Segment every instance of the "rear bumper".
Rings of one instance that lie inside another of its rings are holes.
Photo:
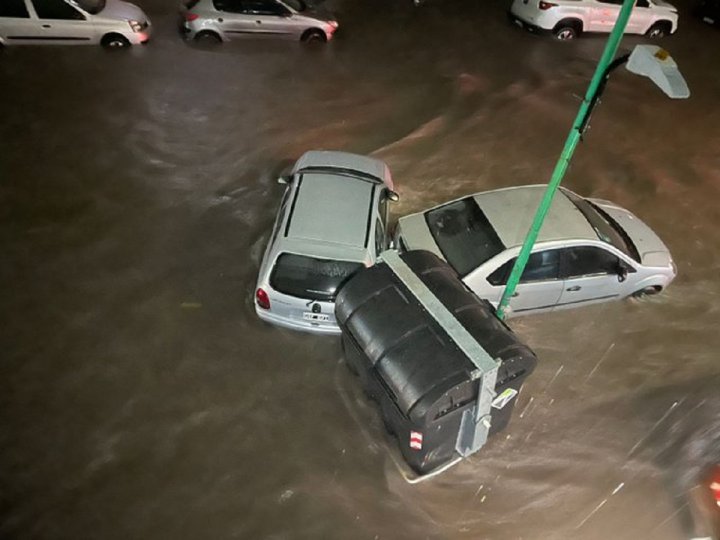
[[[306,332],[323,335],[341,335],[341,330],[337,325],[329,326],[324,326],[314,325],[308,322],[303,322],[293,319],[288,319],[283,317],[279,317],[266,310],[261,309],[256,304],[255,309],[259,318],[274,325],[293,330]]]

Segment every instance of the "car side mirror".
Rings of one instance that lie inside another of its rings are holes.
[[[400,198],[399,194],[391,190],[387,189],[386,188],[385,193],[386,198],[392,202],[397,202],[401,199]]]
[[[617,271],[618,281],[620,282],[624,282],[627,278],[628,274],[628,270],[627,266],[622,263],[618,265]]]
[[[290,175],[286,175],[288,176],[282,176],[278,177],[277,182],[280,184],[290,184],[292,180],[292,176]]]

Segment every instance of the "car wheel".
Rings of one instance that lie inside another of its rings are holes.
[[[641,298],[658,294],[662,290],[660,286],[649,286],[644,288],[633,293],[631,297],[637,298]]]
[[[128,47],[131,45],[128,39],[123,36],[119,34],[107,34],[102,38],[101,43],[102,46],[109,49],[118,49]]]
[[[563,25],[556,28],[553,33],[554,37],[558,40],[571,40],[576,38],[578,34],[576,29],[572,26],[567,26]]]
[[[302,36],[301,41],[305,43],[324,43],[327,41],[327,37],[323,31],[316,29],[312,29],[305,32]]]
[[[669,34],[670,30],[669,30],[667,22],[657,22],[650,27],[646,33],[646,36],[653,38],[663,37]]]
[[[218,44],[222,42],[222,38],[216,32],[205,30],[196,34],[194,38],[196,42],[204,44]]]

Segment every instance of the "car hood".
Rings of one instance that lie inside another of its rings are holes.
[[[639,254],[643,265],[656,267],[661,266],[670,266],[672,259],[668,248],[652,229],[636,216],[629,211],[611,202],[597,199],[589,199],[595,204],[601,208],[614,220],[619,224],[633,243]]]
[[[445,259],[443,255],[431,234],[423,213],[408,215],[398,220],[399,236],[402,237],[404,244],[408,250],[415,250],[417,249],[430,251],[445,261]]]
[[[324,21],[329,21],[336,20],[334,16],[330,11],[325,8],[321,6],[308,5],[307,9],[299,13],[299,15],[307,17]]]
[[[148,19],[144,12],[137,6],[133,4],[119,0],[107,0],[105,8],[96,16],[117,20],[133,20],[141,22],[145,21]]]

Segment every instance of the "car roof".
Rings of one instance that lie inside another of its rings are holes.
[[[311,172],[298,174],[295,178],[296,186],[295,193],[284,227],[283,233],[277,242],[275,252],[291,252],[315,257],[364,262],[370,259],[368,246],[372,224],[372,217],[374,190],[380,184],[349,176],[326,173]]]
[[[522,245],[544,193],[547,185],[531,185],[501,189],[477,194],[472,196],[494,228],[498,236],[507,249]],[[554,199],[538,235],[537,242],[546,242],[571,239],[579,239],[598,240],[597,234],[584,216],[560,188]]]

